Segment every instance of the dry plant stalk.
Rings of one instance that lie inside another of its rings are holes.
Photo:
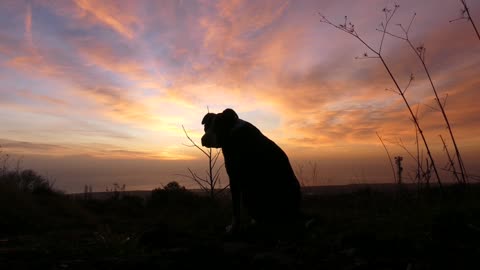
[[[301,187],[312,186],[316,186],[318,185],[317,181],[318,175],[318,171],[317,162],[315,161],[308,161],[308,163],[306,163],[311,171],[311,175],[309,179],[305,179],[304,171],[305,167],[305,163],[301,163],[297,162],[295,164],[295,174],[300,183]]]
[[[382,30],[378,29],[377,30],[385,33],[393,37],[403,40],[408,44],[415,54],[421,63],[427,76],[434,94],[439,109],[442,114],[448,130],[451,139],[455,149],[455,153],[457,158],[458,166],[460,170],[460,175],[462,178],[461,182],[466,183],[467,181],[467,173],[457,144],[452,130],[451,125],[446,113],[445,108],[445,104],[441,102],[429,71],[425,62],[426,48],[422,45],[415,47],[409,38],[409,34],[410,28],[417,14],[414,14],[407,28],[405,29],[402,24],[397,24],[403,32],[404,36],[399,36],[391,33],[382,28]],[[456,171],[454,162],[453,164],[452,162],[453,170]],[[459,182],[457,173],[455,176]]]
[[[405,94],[413,78],[413,74],[410,78],[410,80],[406,88],[402,90],[386,62],[382,54],[382,49],[384,40],[387,33],[387,29],[390,21],[399,7],[399,5],[395,5],[394,9],[382,8],[385,16],[384,20],[381,24],[382,37],[379,45],[379,49],[375,49],[360,37],[356,31],[354,26],[345,15],[345,20],[343,24],[334,24],[328,19],[324,15],[320,14],[321,18],[321,22],[329,25],[354,37],[367,47],[369,51],[375,55],[369,57],[368,53],[364,53],[362,57],[357,57],[357,59],[374,58],[380,59],[380,60],[394,83],[396,88],[395,93],[399,94],[404,102],[417,129],[421,137],[430,160],[432,168],[433,168],[440,188],[442,189],[442,185],[441,180],[427,141],[416,116],[413,111],[405,95]]]

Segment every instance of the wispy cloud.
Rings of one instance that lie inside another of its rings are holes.
[[[15,153],[30,153],[34,152],[38,153],[59,154],[64,154],[66,150],[70,148],[63,145],[50,144],[40,143],[35,143],[24,141],[19,141],[4,139],[0,139],[0,144],[5,151]]]
[[[68,101],[47,95],[39,94],[37,94],[31,91],[22,90],[18,90],[17,93],[18,95],[31,100],[44,104],[48,106],[59,106],[61,107],[68,106]]]
[[[112,29],[121,35],[129,39],[133,39],[135,36],[135,30],[139,29],[140,24],[139,20],[128,12],[129,10],[125,8],[121,9],[123,5],[119,5],[116,1],[100,1],[102,2],[87,0],[74,0],[75,4],[82,10],[86,13],[86,17],[89,15],[93,16],[95,20],[104,25]]]
[[[29,46],[33,47],[32,28],[32,15],[31,4],[27,4],[27,7],[25,17],[25,38]]]
[[[95,158],[120,159],[141,159],[145,160],[149,159],[166,160],[191,160],[195,157],[187,153],[182,154],[166,151],[162,151],[158,152],[154,151],[145,151],[133,150],[119,146],[108,144],[102,144],[98,143],[94,144],[76,144],[72,143],[64,144],[53,144],[36,142],[5,139],[0,138],[0,144],[2,153],[13,153],[16,155],[38,155],[58,157],[65,156],[77,156],[81,155],[88,156]]]

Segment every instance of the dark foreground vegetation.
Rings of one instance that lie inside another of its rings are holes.
[[[140,197],[114,192],[109,199],[74,198],[54,190],[46,179],[32,171],[26,171],[0,174],[0,269],[232,269],[462,269],[480,269],[480,188],[475,185],[445,187],[443,196],[436,188],[417,190],[398,189],[383,192],[369,188],[338,194],[307,195],[304,199],[303,210],[317,219],[307,230],[300,226],[284,229],[266,228],[260,225],[248,225],[236,236],[224,234],[225,225],[231,220],[228,196],[214,200],[190,192],[175,184],[156,190],[145,200]]]

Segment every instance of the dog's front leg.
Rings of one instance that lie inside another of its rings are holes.
[[[230,225],[226,226],[226,232],[229,234],[234,234],[238,232],[239,230],[239,223],[234,216],[232,219],[232,223]]]
[[[232,211],[233,209],[232,221],[230,225],[226,227],[227,234],[228,233],[234,233],[238,231],[240,223],[241,199],[241,193],[239,185],[238,187],[238,182],[235,178],[230,178],[230,188],[232,199]]]

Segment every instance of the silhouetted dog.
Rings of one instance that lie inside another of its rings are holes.
[[[287,156],[282,149],[264,135],[253,125],[239,118],[235,111],[231,109],[227,109],[220,113],[207,113],[202,120],[204,127],[205,133],[201,140],[203,146],[214,148],[221,148],[224,156],[226,170],[229,176],[233,207],[233,215],[232,224],[226,230],[236,230],[239,221],[241,205],[242,204],[249,214],[256,222],[285,224],[298,218],[301,198],[300,186],[289,161]]]

